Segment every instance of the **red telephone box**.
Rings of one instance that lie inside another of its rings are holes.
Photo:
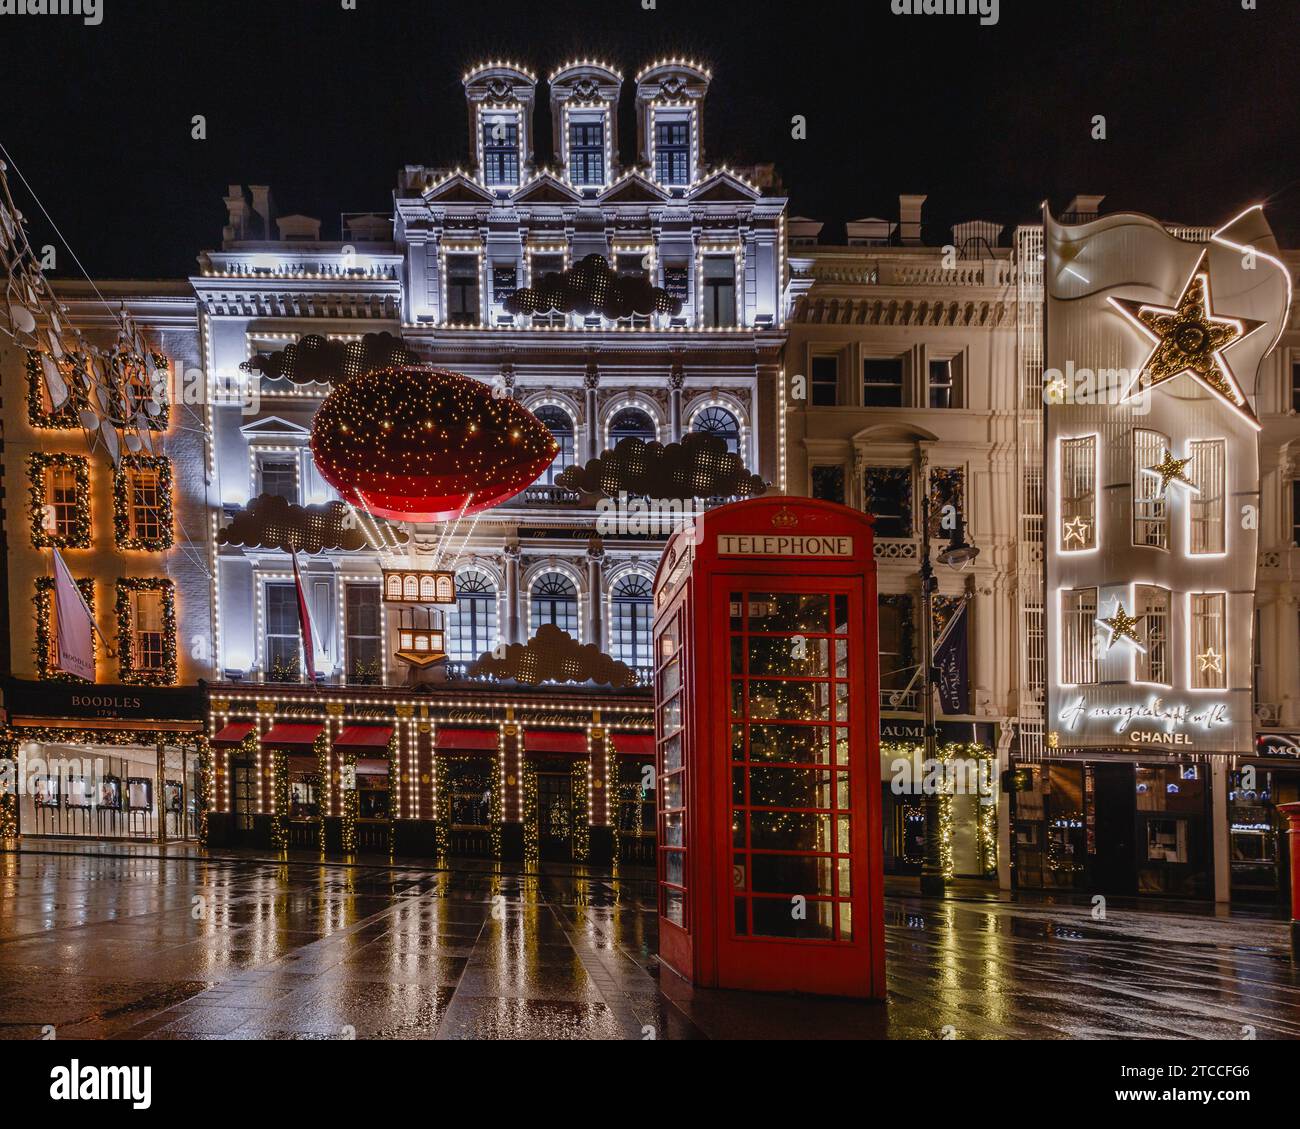
[[[661,562],[655,586],[656,736],[660,956],[669,967],[698,986],[883,998],[885,994],[876,579],[871,518],[841,505],[806,499],[764,498],[715,509],[670,541]]]

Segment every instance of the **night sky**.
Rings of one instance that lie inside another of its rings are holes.
[[[217,246],[225,216],[222,200],[228,184],[270,183],[280,212],[318,216],[326,238],[338,238],[340,212],[389,210],[397,169],[404,164],[453,165],[466,162],[467,124],[460,75],[485,57],[520,60],[542,77],[572,57],[603,57],[627,76],[620,134],[625,159],[635,146],[631,80],[642,65],[661,55],[693,56],[715,72],[705,116],[706,158],[713,163],[775,162],[791,199],[791,212],[828,221],[823,240],[840,241],[843,220],[873,215],[895,218],[899,192],[929,193],[925,219],[937,225],[978,218],[1013,224],[1033,220],[1044,197],[1061,209],[1075,193],[1107,194],[1105,210],[1133,209],[1183,223],[1214,224],[1263,199],[1285,244],[1300,245],[1300,4],[1295,0],[1263,0],[1250,12],[1237,0],[1001,0],[999,24],[982,28],[975,16],[893,16],[889,1],[661,0],[648,12],[639,0],[458,1],[359,0],[353,12],[338,0],[104,0],[104,23],[91,28],[72,17],[0,15],[0,138],[94,277],[179,277],[193,272],[197,251]],[[55,238],[12,171],[11,180],[38,246]],[[208,141],[190,140],[194,114],[207,115]],[[1106,115],[1109,140],[1090,139],[1092,115]],[[808,140],[791,139],[791,117],[807,116]],[[538,148],[550,156],[549,112],[542,114]],[[56,278],[73,273],[62,255]]]

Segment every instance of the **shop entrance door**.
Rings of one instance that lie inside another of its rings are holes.
[[[1094,889],[1104,894],[1125,896],[1136,894],[1135,825],[1135,787],[1133,766],[1127,764],[1099,763],[1089,768],[1095,775],[1095,792],[1092,798],[1095,818],[1095,833],[1091,883]]]
[[[246,842],[252,838],[254,830],[254,820],[256,809],[256,799],[255,778],[252,766],[246,762],[235,762],[230,765],[231,776],[234,836],[237,842]]]
[[[537,779],[538,846],[541,859],[545,861],[572,861],[573,810],[572,780],[569,775],[555,772],[538,772]]]

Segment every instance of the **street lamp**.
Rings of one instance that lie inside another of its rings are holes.
[[[935,715],[934,689],[938,682],[938,672],[934,665],[933,598],[939,586],[932,563],[930,522],[931,504],[928,494],[922,502],[922,560],[920,568],[922,600],[922,649],[925,774],[929,775],[937,755],[937,727]],[[938,791],[926,794],[924,801],[925,827],[925,849],[920,882],[922,896],[943,896],[946,886],[940,842],[941,797]],[[958,571],[970,567],[981,551],[964,538],[964,523],[958,514],[948,546],[938,554],[939,562]]]

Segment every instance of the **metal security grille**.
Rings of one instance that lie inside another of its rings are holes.
[[[1198,490],[1190,497],[1190,551],[1194,554],[1217,554],[1225,551],[1225,466],[1226,443],[1223,439],[1193,441],[1189,446],[1188,452],[1192,460],[1189,468]]]
[[[1097,436],[1086,436],[1063,441],[1060,446],[1061,504],[1061,519],[1060,544],[1064,551],[1092,550],[1097,545],[1096,534],[1097,487],[1096,474]]]
[[[1145,634],[1144,651],[1135,651],[1135,676],[1137,681],[1171,685],[1169,649],[1171,614],[1171,592],[1159,586],[1139,585],[1135,591],[1136,615]]]
[[[1162,490],[1162,481],[1159,476],[1149,473],[1148,469],[1160,463],[1169,449],[1169,437],[1151,430],[1135,429],[1133,436],[1133,484],[1134,528],[1133,539],[1135,545],[1164,549],[1168,549],[1168,506]]]
[[[1096,587],[1061,592],[1062,655],[1062,682],[1070,685],[1091,684],[1097,681],[1096,625],[1098,593]]]
[[[849,740],[850,677],[848,597],[798,593],[733,592],[730,596],[730,688],[734,935],[832,941],[853,940]]]

